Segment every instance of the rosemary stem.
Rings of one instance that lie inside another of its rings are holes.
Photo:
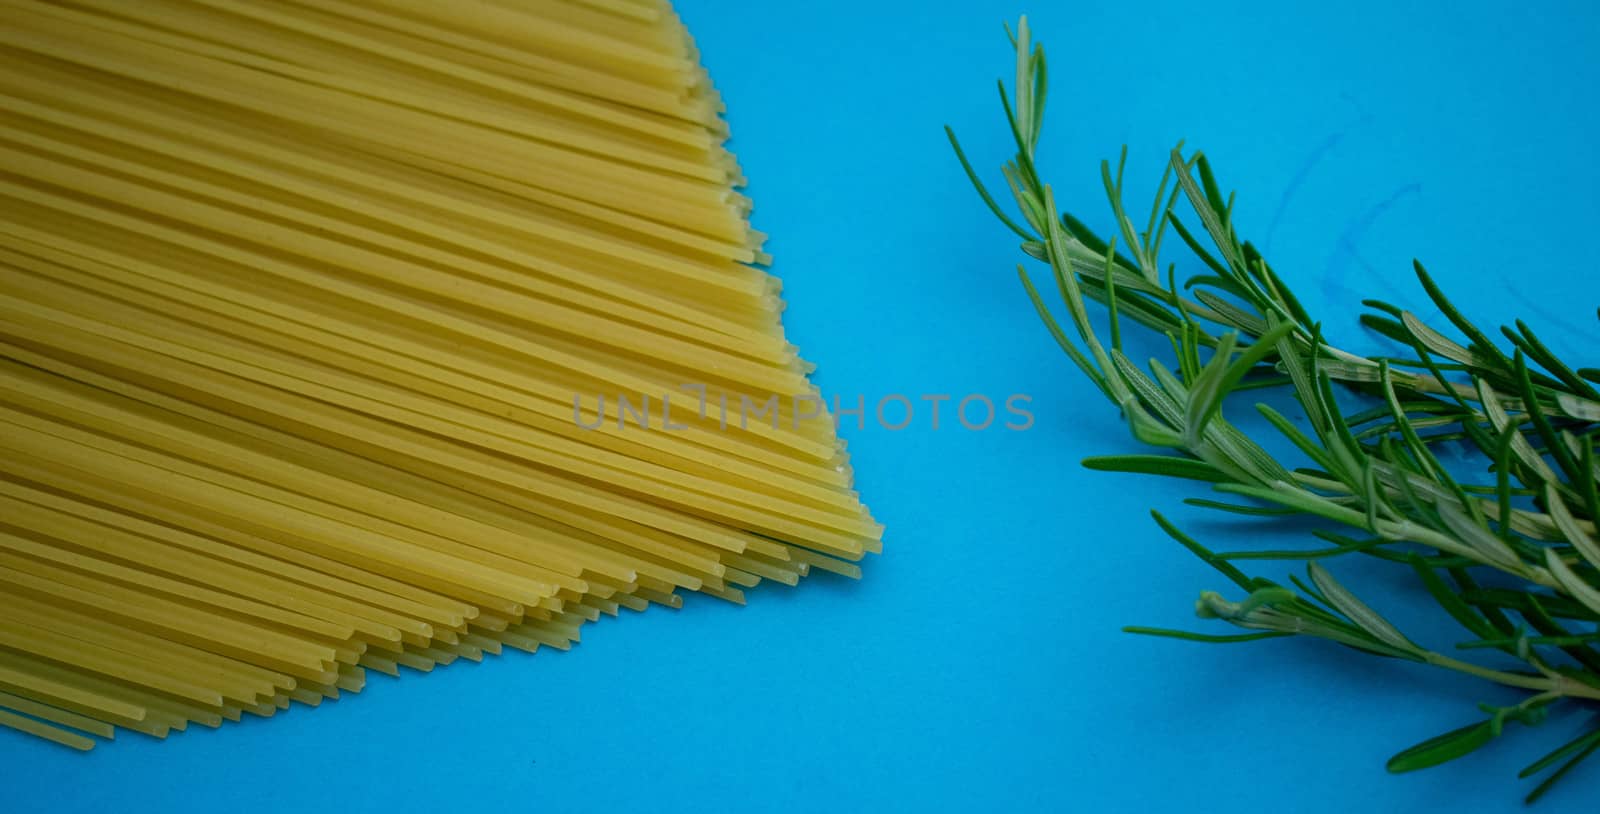
[[[1507,686],[1539,691],[1543,697],[1567,697],[1600,700],[1600,689],[1578,682],[1571,681],[1558,674],[1551,676],[1532,676],[1491,669],[1450,657],[1434,651],[1424,651],[1422,655],[1426,663],[1477,677]]]

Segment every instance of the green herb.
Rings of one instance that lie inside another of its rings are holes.
[[[1376,359],[1338,349],[1257,249],[1234,230],[1232,194],[1224,195],[1204,154],[1174,149],[1142,231],[1123,203],[1123,156],[1101,169],[1117,232],[1103,239],[1072,215],[1060,212],[1034,161],[1048,88],[1044,50],[1031,41],[1025,17],[1011,36],[1018,56],[1015,91],[999,90],[1018,153],[1001,169],[1021,217],[1008,216],[986,189],[947,127],[953,148],[986,204],[1021,240],[1024,253],[1048,264],[1071,324],[1059,322],[1021,265],[1021,283],[1050,332],[1074,364],[1121,412],[1136,440],[1162,453],[1107,456],[1085,460],[1089,468],[1183,478],[1210,484],[1221,500],[1192,499],[1194,505],[1262,517],[1314,517],[1328,524],[1314,534],[1327,546],[1301,551],[1212,552],[1154,512],[1164,531],[1231,581],[1236,600],[1207,590],[1197,602],[1198,615],[1253,632],[1228,636],[1136,627],[1128,631],[1197,641],[1236,642],[1295,635],[1326,639],[1373,655],[1412,661],[1467,674],[1525,693],[1509,708],[1480,704],[1478,720],[1403,750],[1387,763],[1394,773],[1426,768],[1466,755],[1505,733],[1507,723],[1536,726],[1554,711],[1600,710],[1600,451],[1600,371],[1568,366],[1520,321],[1497,341],[1458,311],[1419,263],[1415,274],[1449,325],[1429,326],[1405,310],[1374,300],[1360,322],[1398,345],[1397,356]],[[1464,631],[1454,656],[1420,646],[1335,577],[1337,558],[1355,553],[1394,562]],[[1255,408],[1311,465],[1290,467],[1222,415],[1229,395],[1257,387],[1287,387],[1305,418],[1306,430],[1264,403]],[[1599,715],[1574,740],[1528,766],[1522,777],[1550,772],[1528,797],[1530,803],[1600,747]],[[1124,354],[1123,335],[1132,323],[1168,336],[1176,358],[1142,367]],[[1487,466],[1481,479],[1460,479],[1435,453],[1447,441],[1476,447]],[[1306,575],[1285,586],[1241,570],[1240,564],[1261,559],[1307,561]],[[1159,257],[1174,235],[1205,269],[1182,281]],[[1347,414],[1335,399],[1335,386],[1372,396],[1373,409]],[[1104,340],[1089,316],[1090,299],[1107,306],[1110,327]],[[1517,669],[1490,668],[1472,659],[1488,649]],[[1180,199],[1194,216],[1179,217]]]

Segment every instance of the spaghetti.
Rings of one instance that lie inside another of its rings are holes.
[[[714,92],[689,38],[665,0],[508,0],[449,5],[419,0],[0,0],[0,725],[83,750],[122,727],[157,737],[360,691],[367,668],[393,674],[516,649],[569,648],[585,622],[700,592],[735,602],[764,579],[792,585],[814,568],[853,577],[882,534],[852,488],[848,459],[802,361],[781,332],[779,282],[768,274]],[[727,404],[768,404],[759,421],[727,421]]]

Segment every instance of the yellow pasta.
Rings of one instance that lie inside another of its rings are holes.
[[[392,675],[515,650],[570,649],[585,623],[656,604],[679,608],[687,591],[738,603],[762,581],[793,585],[817,570],[854,578],[883,533],[852,488],[849,461],[804,362],[781,331],[781,284],[771,275],[719,114],[723,107],[667,0],[505,0],[475,4],[404,0],[0,0],[0,725],[81,750],[123,728],[157,737],[361,691],[368,669]]]

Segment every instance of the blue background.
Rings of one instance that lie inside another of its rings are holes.
[[[1199,626],[1190,609],[1198,590],[1225,586],[1158,532],[1145,513],[1196,492],[1182,485],[1082,471],[1081,457],[1134,449],[1112,409],[1091,391],[1042,330],[1015,279],[1016,244],[972,195],[940,131],[950,122],[989,176],[1009,152],[992,80],[1013,70],[1000,22],[1027,10],[1055,73],[1040,162],[1065,208],[1106,229],[1097,162],[1129,143],[1131,197],[1142,202],[1178,138],[1211,154],[1225,186],[1240,190],[1239,222],[1348,346],[1366,342],[1353,322],[1358,297],[1380,295],[1432,314],[1409,274],[1409,259],[1421,256],[1470,313],[1492,323],[1525,316],[1559,349],[1595,359],[1593,224],[1597,223],[1594,89],[1600,86],[1600,17],[1588,3],[1295,4],[887,2],[681,0],[679,5],[729,106],[735,141],[791,303],[785,322],[829,394],[1031,394],[1037,422],[1028,432],[848,429],[860,488],[890,533],[861,583],[827,577],[755,591],[746,609],[705,599],[587,627],[574,653],[520,654],[372,684],[344,701],[157,743],[130,733],[84,757],[0,732],[0,774],[20,810],[247,811],[318,809],[539,811],[709,808],[799,810],[1271,810],[1280,811],[1520,810],[1515,771],[1577,725],[1571,718],[1511,735],[1467,761],[1410,776],[1387,776],[1383,759],[1408,744],[1475,719],[1474,703],[1512,697],[1479,683],[1296,640],[1221,649],[1124,635],[1121,624]],[[1175,510],[1184,526],[1215,547],[1237,547],[1260,529]],[[1358,582],[1376,607],[1406,615],[1402,576],[1379,568]],[[1595,799],[1599,764],[1558,788],[1544,810],[1573,810]]]

